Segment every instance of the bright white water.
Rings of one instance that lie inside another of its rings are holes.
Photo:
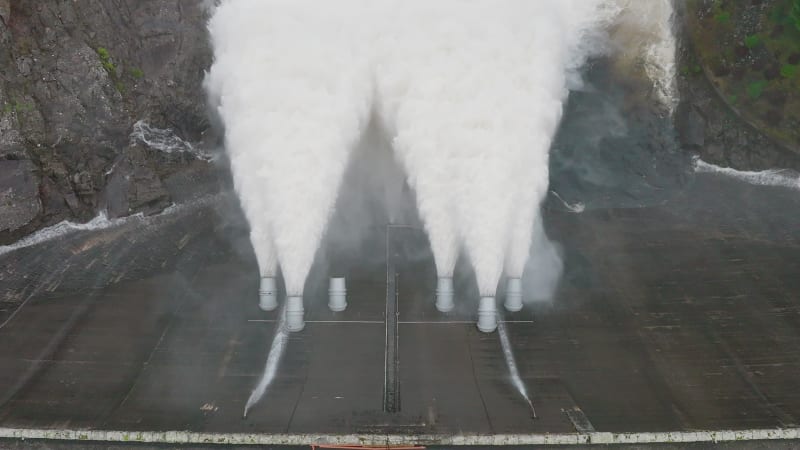
[[[139,119],[133,126],[130,136],[131,141],[135,143],[141,143],[153,149],[167,153],[173,153],[177,152],[190,153],[204,160],[212,160],[212,156],[195,147],[190,143],[177,136],[173,130],[153,127],[145,121]]]
[[[286,325],[285,305],[279,314],[279,320],[267,358],[264,371],[260,379],[258,384],[252,392],[245,405],[243,416],[246,417],[251,407],[257,403],[264,395],[274,379],[276,375],[279,363],[285,351],[289,336],[289,331]]]
[[[530,398],[525,385],[520,376],[507,332],[505,322],[501,320],[498,323],[498,332],[505,361],[509,371],[510,378],[512,383],[519,393],[529,406],[533,418],[538,418],[533,404]]]
[[[269,0],[225,1],[217,8],[209,24],[215,59],[206,81],[211,103],[225,126],[225,146],[230,157],[235,186],[251,228],[251,236],[262,275],[272,275],[275,260],[280,263],[288,294],[302,295],[306,278],[323,235],[352,149],[367,122],[371,104],[372,86],[365,39],[353,22],[362,2],[348,0],[332,2]]]
[[[221,195],[210,195],[186,203],[170,206],[160,213],[155,215],[147,216],[140,214],[112,219],[108,218],[104,210],[87,223],[77,223],[69,221],[63,221],[51,226],[42,229],[11,244],[0,247],[0,255],[6,254],[16,250],[46,242],[77,232],[99,230],[117,227],[130,222],[148,223],[166,215],[210,204],[219,199]]]
[[[534,224],[548,186],[548,156],[551,140],[559,123],[569,77],[595,49],[583,39],[608,20],[602,1],[549,1],[532,2],[517,0],[458,2],[453,0],[433,2],[404,2],[376,38],[375,64],[378,110],[386,128],[393,136],[394,148],[416,193],[418,208],[427,230],[440,276],[450,276],[460,244],[464,246],[474,267],[481,296],[494,296],[503,267],[510,276],[521,277],[535,230]]]
[[[713,173],[728,176],[755,185],[783,187],[800,190],[800,174],[795,171],[787,169],[772,169],[761,171],[741,171],[726,167],[722,167],[707,163],[698,158],[695,161],[695,171],[699,173]]]
[[[612,42],[618,54],[618,58],[626,69],[641,68],[652,82],[656,96],[671,115],[678,103],[677,87],[675,81],[676,59],[676,41],[673,20],[674,11],[673,0],[614,0],[619,12],[612,28]]]
[[[494,295],[501,273],[521,277],[533,241],[547,239],[538,223],[540,204],[548,189],[548,153],[569,89],[580,87],[579,69],[588,56],[614,50],[613,43],[635,35],[641,44],[635,50],[664,99],[673,99],[674,41],[671,31],[671,1],[638,2],[627,0],[505,0],[441,1],[405,0],[319,2],[308,0],[242,0],[221,2],[209,23],[215,59],[206,81],[210,102],[226,128],[226,145],[239,198],[251,227],[251,237],[262,275],[274,275],[279,263],[290,295],[301,295],[308,272],[327,225],[351,151],[374,107],[417,196],[417,206],[429,236],[439,276],[451,276],[459,250],[463,245],[474,267],[481,295]]]

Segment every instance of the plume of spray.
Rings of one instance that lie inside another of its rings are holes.
[[[208,24],[215,58],[206,80],[206,87],[225,128],[225,146],[230,157],[235,186],[252,231],[251,237],[262,275],[273,275],[276,261],[280,264],[288,296],[302,296],[305,281],[327,224],[350,153],[368,118],[373,90],[365,39],[346,25],[352,22],[346,15],[358,10],[357,0],[325,3],[307,1],[263,0],[223,1],[216,9]]]
[[[616,11],[615,19],[611,27],[611,44],[614,48],[617,68],[629,76],[631,72],[641,72],[651,81],[656,98],[671,115],[677,105],[678,101],[677,89],[675,81],[676,53],[677,46],[672,21],[674,13],[673,0],[609,0],[609,7]]]
[[[601,1],[569,1],[479,0],[466,2],[446,1],[430,2],[403,2],[376,43],[376,82],[381,116],[395,134],[393,145],[408,173],[410,185],[416,189],[418,207],[429,236],[439,272],[451,272],[459,242],[463,242],[474,267],[481,296],[494,296],[505,262],[512,273],[521,276],[526,262],[539,207],[547,191],[549,146],[561,116],[563,102],[568,92],[568,70],[577,68],[587,52],[580,52],[584,30],[599,22]]]

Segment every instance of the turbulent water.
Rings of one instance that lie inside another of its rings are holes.
[[[540,205],[548,190],[548,154],[570,87],[580,86],[578,70],[586,58],[610,48],[600,37],[607,27],[625,28],[637,14],[633,3],[614,1],[522,1],[346,1],[334,3],[241,0],[224,2],[217,8],[209,25],[216,59],[206,80],[210,98],[226,129],[226,144],[239,197],[251,227],[251,237],[263,276],[273,275],[280,264],[289,292],[299,295],[328,222],[351,150],[365,126],[371,108],[377,110],[417,198],[417,205],[431,241],[439,274],[450,277],[460,248],[463,244],[474,267],[481,293],[492,296],[504,268],[512,277],[521,275],[528,257]],[[663,86],[670,59],[650,45],[643,51],[649,60],[664,58],[653,76]],[[663,32],[647,42],[664,42]],[[656,23],[651,16],[641,29]],[[669,29],[669,20],[660,29]]]
[[[726,167],[722,167],[707,163],[698,158],[694,162],[696,172],[718,174],[734,178],[755,185],[783,187],[798,190],[800,190],[800,173],[792,170],[784,169],[773,169],[761,171],[741,171]]]
[[[642,2],[622,0],[438,0],[343,0],[329,3],[309,0],[228,0],[215,7],[209,25],[215,60],[205,80],[211,106],[225,128],[225,145],[240,202],[250,226],[250,236],[262,276],[275,276],[279,266],[289,295],[300,296],[328,225],[351,157],[373,116],[383,140],[387,140],[415,195],[418,212],[428,235],[439,276],[450,277],[462,249],[470,259],[481,296],[494,296],[501,274],[518,277],[531,272],[538,275],[523,286],[546,297],[556,286],[562,265],[558,248],[546,237],[540,210],[551,183],[551,152],[571,90],[589,94],[594,88],[584,83],[586,59],[617,53],[619,60],[634,61],[651,80],[654,94],[669,112],[674,103],[674,40],[671,36],[671,1],[657,0],[657,8],[644,7]],[[287,338],[280,332],[275,337],[265,373],[248,406],[266,391]],[[572,212],[582,212],[585,203],[566,187],[559,198]],[[401,191],[387,188],[374,195]],[[510,368],[515,369],[513,355],[508,354]],[[577,167],[567,165],[560,175]],[[625,128],[613,132],[626,136]]]
[[[368,119],[372,90],[365,40],[350,28],[358,2],[302,2],[243,0],[221,3],[209,23],[215,60],[206,81],[211,101],[225,126],[225,144],[231,163],[236,189],[251,228],[251,236],[262,276],[274,276],[276,261],[280,263],[287,290],[291,295],[302,295],[305,281],[330,216],[349,156]]]
[[[162,129],[154,127],[144,120],[140,120],[134,123],[130,137],[131,143],[141,143],[153,149],[167,153],[190,153],[201,159],[209,161],[214,157],[177,136],[174,131],[167,129]]]

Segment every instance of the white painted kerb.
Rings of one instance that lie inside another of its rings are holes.
[[[0,438],[76,441],[129,442],[175,444],[300,445],[323,444],[396,445],[426,444],[487,446],[492,445],[564,445],[587,444],[630,444],[714,442],[800,439],[800,428],[670,432],[612,433],[602,432],[550,434],[509,434],[479,435],[473,434],[447,435],[351,434],[336,435],[328,434],[258,434],[236,433],[205,433],[184,431],[142,432],[87,430],[6,428],[0,427]]]

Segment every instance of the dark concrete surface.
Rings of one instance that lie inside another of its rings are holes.
[[[305,331],[292,335],[274,383],[244,420],[243,406],[260,377],[276,324],[276,314],[257,309],[257,272],[238,210],[227,196],[143,224],[132,222],[113,229],[79,233],[0,256],[3,314],[0,337],[0,427],[14,427],[281,433],[562,433],[577,429],[566,412],[581,410],[596,431],[626,432],[790,427],[798,425],[800,405],[800,194],[791,190],[751,186],[705,174],[664,205],[646,208],[589,210],[581,214],[546,212],[547,233],[563,247],[565,272],[553,301],[530,304],[521,312],[505,316],[518,367],[540,417],[535,421],[510,381],[497,334],[482,334],[474,326],[477,294],[467,269],[457,276],[458,308],[447,316],[434,311],[435,274],[424,234],[414,227],[371,227],[358,253],[337,249],[321,253],[307,286]],[[385,413],[387,257],[394,262],[396,272],[398,412]],[[340,314],[326,310],[326,277],[333,272],[348,276],[348,310]],[[729,444],[724,448],[793,448],[788,442]],[[67,448],[71,445],[37,441],[34,448]],[[657,448],[711,448],[708,444],[652,447]],[[7,440],[0,444],[16,449],[21,443]]]
[[[173,445],[133,444],[114,444],[83,442],[72,443],[40,440],[4,441],[0,440],[0,449],[69,450],[76,449],[89,450],[148,449],[156,450],[160,449],[187,448],[198,450],[218,450],[223,448],[228,449],[250,450],[254,446],[226,446],[204,445],[179,446]],[[645,445],[638,444],[622,445],[597,445],[595,448],[619,450],[642,450],[646,449],[667,450],[791,450],[797,449],[797,443],[793,441],[778,441],[771,440],[767,441],[734,442],[714,443],[651,444]],[[257,448],[286,450],[299,449],[307,450],[310,446],[265,446]],[[586,445],[559,445],[557,449],[568,450],[576,450],[585,449]],[[516,450],[536,448],[529,446],[509,446],[508,450]],[[434,450],[444,450],[454,447],[436,446],[428,446],[427,449]],[[458,448],[462,450],[478,450],[484,447],[463,446]]]

